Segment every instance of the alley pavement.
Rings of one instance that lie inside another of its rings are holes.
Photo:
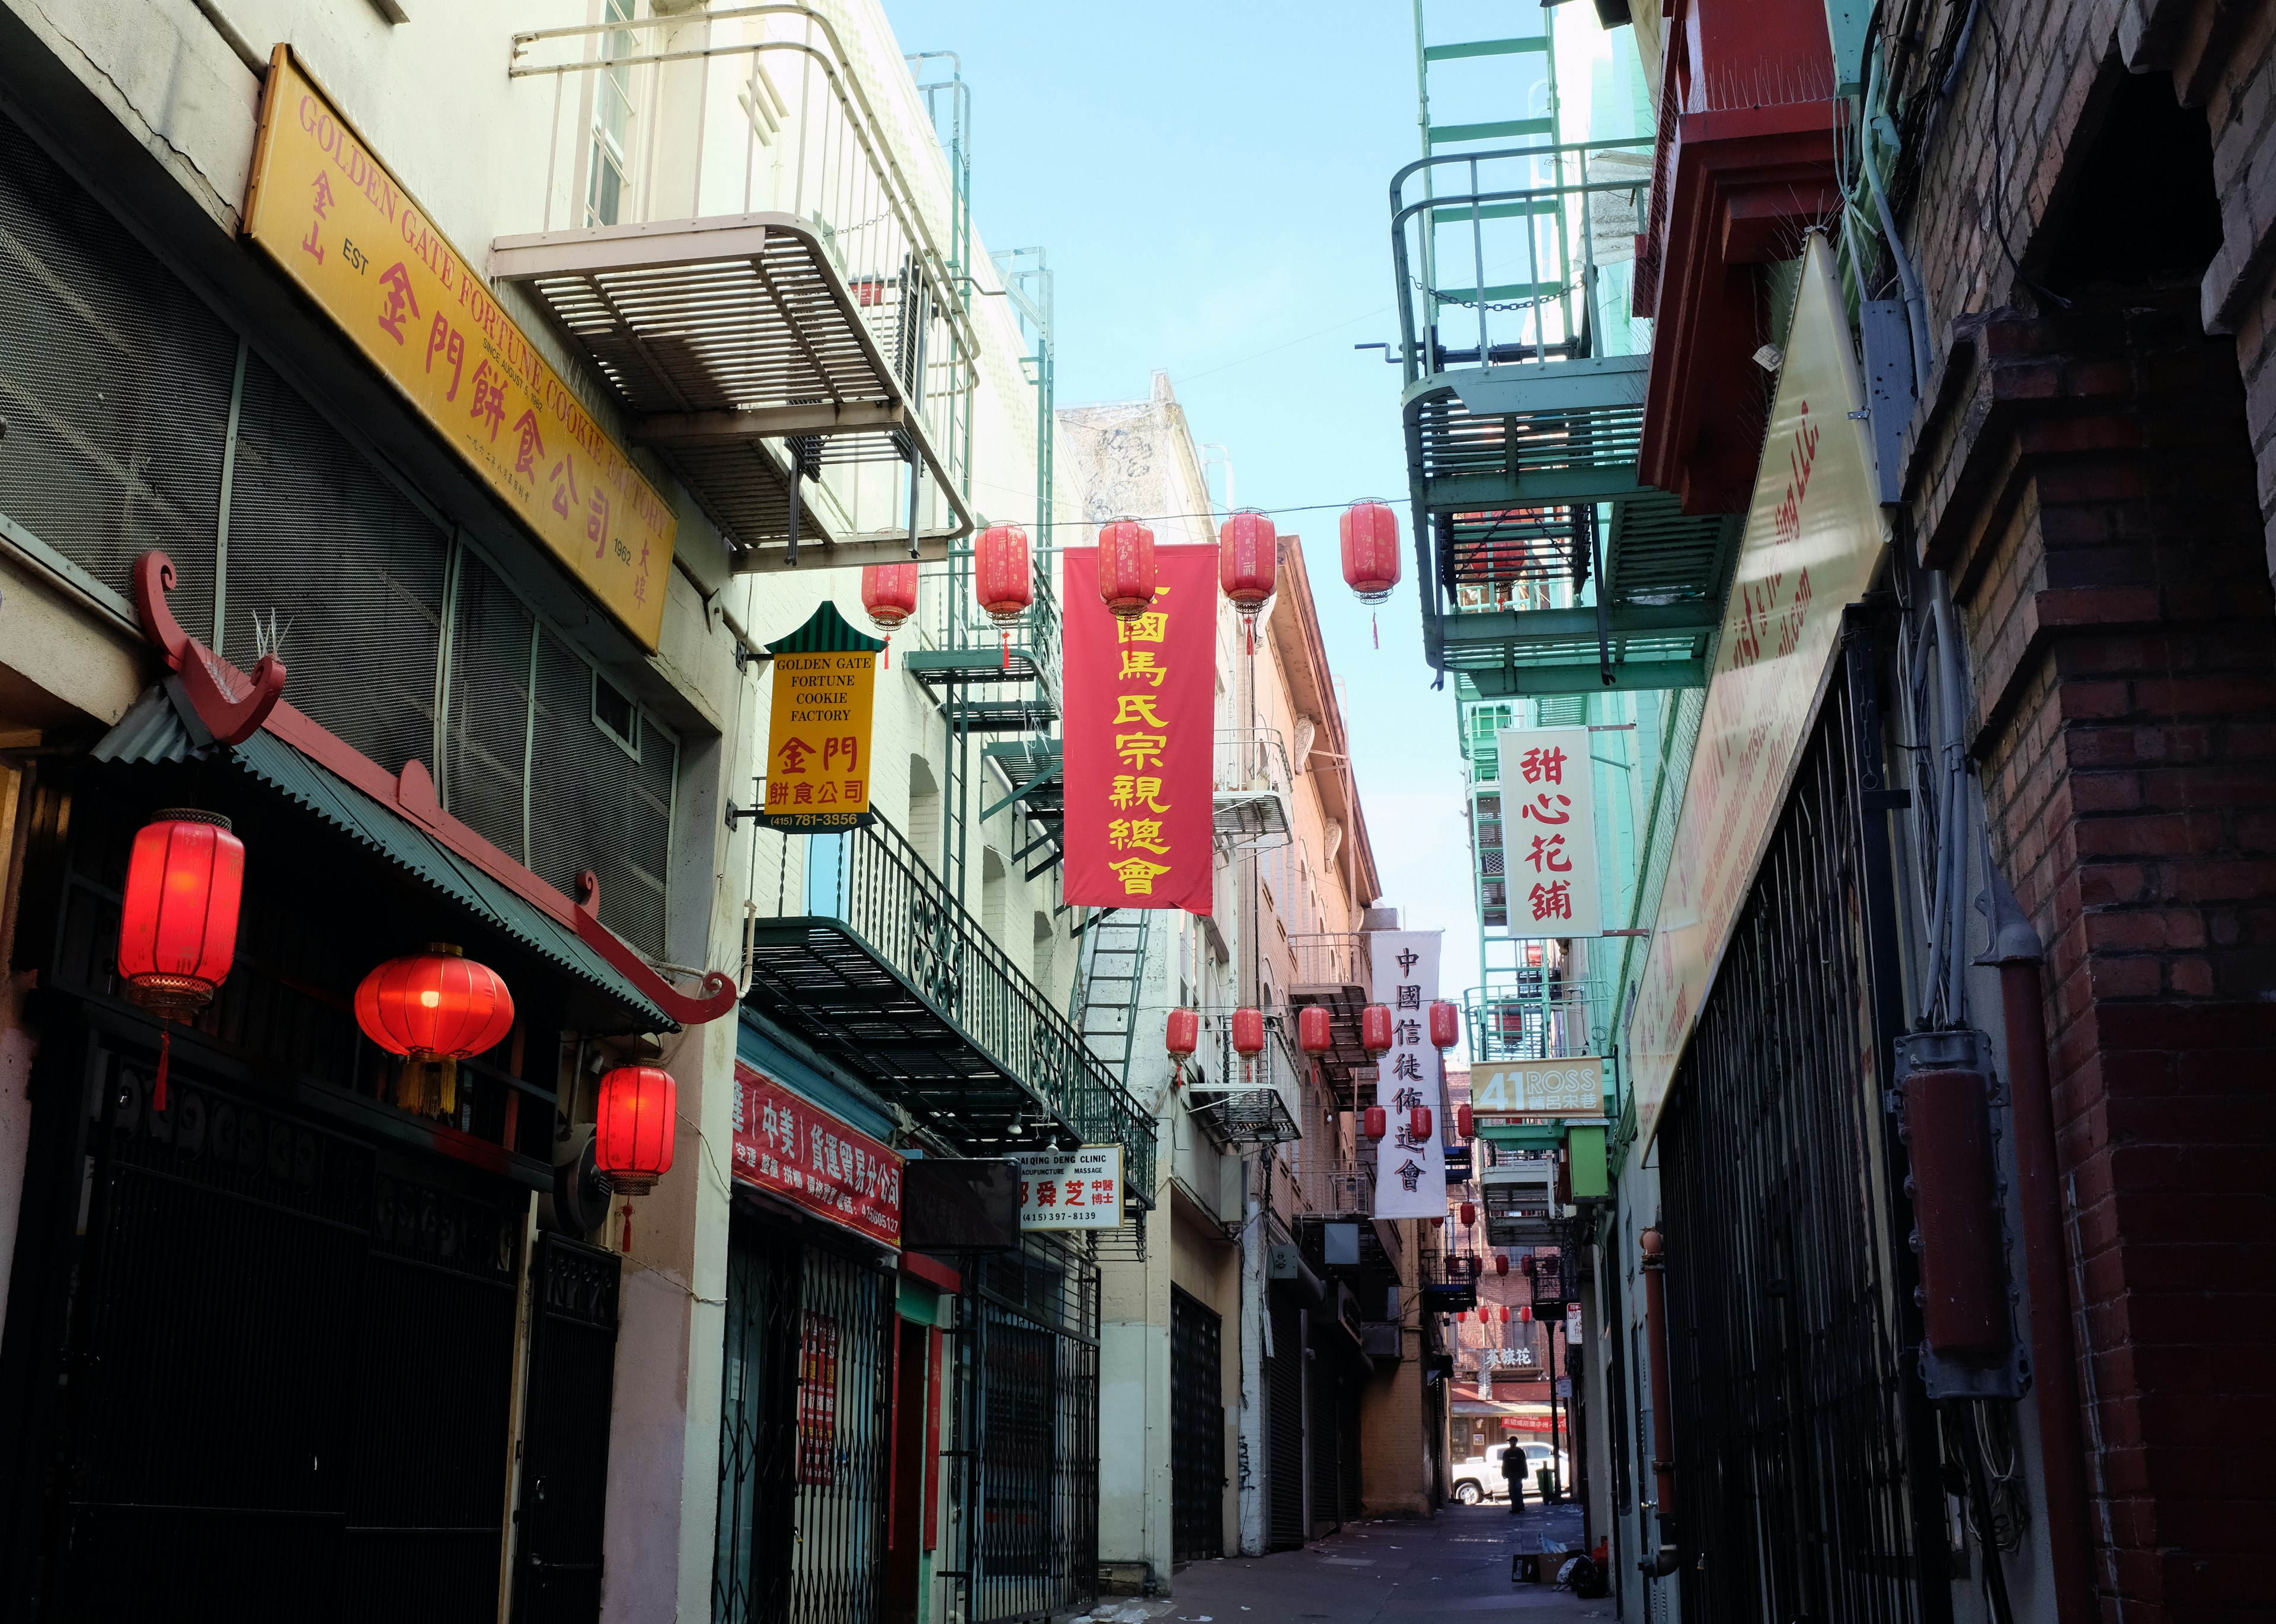
[[[1591,1620],[1614,1617],[1612,1598],[1583,1599],[1555,1586],[1556,1559],[1544,1557],[1539,1582],[1512,1582],[1514,1556],[1579,1548],[1582,1530],[1578,1506],[1529,1507],[1514,1517],[1503,1506],[1449,1506],[1429,1521],[1362,1521],[1309,1547],[1258,1558],[1233,1558],[1194,1562],[1177,1571],[1168,1603],[1151,1597],[1144,1605],[1148,1624],[1476,1624],[1511,1612]],[[1099,1624],[1136,1624],[1125,1615],[1136,1610],[1103,1600],[1094,1614]]]

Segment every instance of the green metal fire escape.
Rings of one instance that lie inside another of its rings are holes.
[[[1543,696],[1701,686],[1737,544],[1734,520],[1683,516],[1675,497],[1640,483],[1636,464],[1649,356],[1620,353],[1627,323],[1605,322],[1597,246],[1633,233],[1651,140],[1568,142],[1559,140],[1556,57],[1548,11],[1533,0],[1514,8],[1526,31],[1505,39],[1432,42],[1415,0],[1422,157],[1398,171],[1390,187],[1404,387],[1401,398],[1426,657],[1470,697]],[[1452,123],[1433,117],[1455,103],[1490,115]]]

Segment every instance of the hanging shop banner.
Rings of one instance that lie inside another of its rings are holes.
[[[497,496],[648,651],[656,649],[678,522],[669,503],[635,468],[470,267],[284,44],[277,46],[266,80],[242,229],[340,329]]]
[[[1498,736],[1510,927],[1514,935],[1547,937],[1595,937],[1602,930],[1589,733],[1584,726],[1532,730],[1501,730]]]
[[[1822,234],[1810,235],[1765,442],[1658,917],[1629,1021],[1628,1042],[1641,1137],[1648,1143],[1684,1047],[1726,946],[1784,801],[1832,665],[1843,607],[1864,595],[1880,565],[1885,546],[1859,376],[1832,256]]]
[[[1217,552],[1214,548],[1181,546],[1157,550],[1159,585],[1153,609],[1129,620],[1113,618],[1090,584],[1096,579],[1096,548],[1069,549],[1065,554],[1065,899],[1069,905],[1211,912],[1214,864],[1211,792],[1216,680]]]
[[[736,1064],[732,1118],[732,1177],[876,1241],[896,1247],[900,1241],[903,1161],[899,1155],[740,1061]]]
[[[1023,1230],[1119,1228],[1123,1220],[1123,1146],[1115,1144],[1081,1147],[1079,1150],[1028,1153],[1016,1156],[1020,1179],[1020,1227]]]
[[[1574,1057],[1506,1065],[1491,1069],[1473,1066],[1471,1104],[1478,1116],[1575,1116],[1593,1118],[1605,1114],[1603,1059],[1597,1057]]]
[[[875,687],[877,656],[884,642],[856,631],[826,599],[799,630],[770,644],[772,690],[763,820],[770,828],[788,831],[826,832],[869,824]]]
[[[1374,932],[1370,937],[1372,984],[1377,999],[1391,1006],[1393,1045],[1380,1057],[1376,1103],[1387,1108],[1388,1130],[1375,1148],[1377,1159],[1374,1216],[1379,1218],[1444,1218],[1446,1209],[1443,1132],[1445,1115],[1440,1053],[1428,1043],[1426,1011],[1438,994],[1441,932]],[[1427,1135],[1412,1133],[1411,1112],[1418,1106],[1429,1106],[1434,1117]]]

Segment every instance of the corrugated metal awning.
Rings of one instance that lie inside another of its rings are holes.
[[[97,760],[140,763],[179,763],[194,756],[224,757],[381,859],[422,884],[479,922],[523,945],[601,996],[618,1020],[593,1029],[656,1033],[678,1030],[679,1025],[565,925],[404,816],[264,730],[233,747],[211,743],[185,721],[162,683],[147,691],[92,752]]]

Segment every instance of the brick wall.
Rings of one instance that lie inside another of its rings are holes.
[[[1971,744],[1990,817],[1992,855],[2041,931],[2060,1165],[2074,1194],[2071,1266],[2083,1288],[2090,1492],[2097,1493],[2095,1580],[2104,1616],[2141,1621],[2227,1616],[2267,1605],[2259,1564],[2270,1509],[2249,1446],[2265,1453],[2276,1381],[2276,611],[2268,584],[2276,389],[2262,248],[2226,240],[2211,273],[2080,295],[2063,311],[2017,286],[1984,203],[1992,173],[1987,33],[1923,170],[1912,237],[1938,316],[1939,372],[1914,429],[1906,488],[1923,563],[1951,571],[1977,699]],[[2245,194],[2276,184],[2240,156],[2239,144],[2264,140],[2270,116],[2269,6],[1986,3],[2001,19],[2011,70],[1999,96],[2009,242],[2027,263],[2051,206],[2057,217],[2130,51],[2172,67],[2177,90],[2211,110],[2224,228],[2276,216]],[[2231,308],[2234,332],[2207,333],[2215,280],[2261,286]],[[2200,34],[2174,42],[2183,13]]]

